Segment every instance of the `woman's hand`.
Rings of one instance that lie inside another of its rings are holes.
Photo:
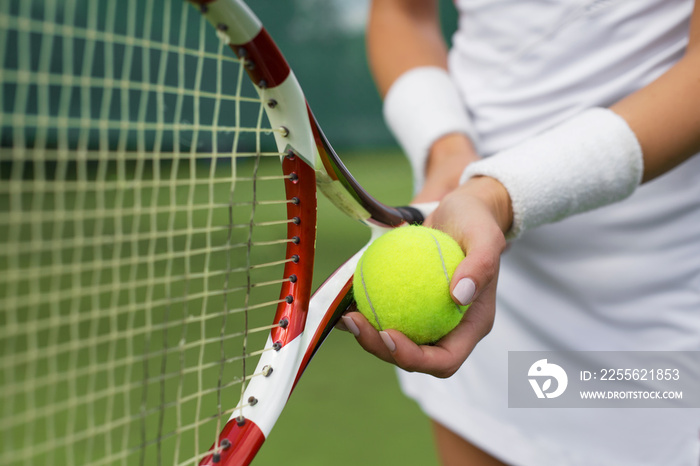
[[[344,325],[353,334],[364,349],[385,361],[395,364],[405,370],[422,372],[443,378],[449,377],[457,371],[480,340],[488,334],[494,322],[496,288],[501,254],[506,246],[504,234],[510,227],[512,216],[508,194],[504,187],[493,178],[480,177],[472,179],[445,196],[439,207],[426,221],[426,225],[443,230],[455,238],[461,245],[467,255],[457,268],[451,280],[450,291],[455,301],[461,304],[472,303],[458,326],[434,345],[417,345],[400,332],[390,329],[379,333],[359,312],[352,312],[343,316]]]

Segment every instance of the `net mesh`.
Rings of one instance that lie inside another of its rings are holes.
[[[279,159],[264,118],[262,103],[245,78],[243,67],[194,7],[180,0],[9,0],[0,2],[0,420],[0,464],[75,465],[196,464],[207,451],[230,414],[256,364],[250,362],[263,346],[278,296],[286,249],[286,205]]]

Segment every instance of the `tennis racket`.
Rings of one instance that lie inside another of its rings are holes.
[[[251,10],[238,0],[102,0],[9,0],[0,3],[0,407],[0,464],[75,465],[248,464],[262,445],[309,362],[351,301],[352,273],[362,250],[344,264],[311,297],[317,213],[316,193],[321,190],[342,212],[368,225],[374,238],[393,227],[421,221],[429,209],[387,207],[373,199],[351,176],[322,133],[287,62]]]

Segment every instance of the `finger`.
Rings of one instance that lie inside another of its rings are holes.
[[[341,331],[353,333],[354,336],[356,334],[356,327],[353,322],[343,318],[347,313],[352,312],[357,312],[356,303],[352,302],[348,307],[345,315],[341,316],[338,320],[334,327],[336,329]],[[349,329],[348,325],[348,324],[355,327]]]
[[[496,282],[492,281],[480,296],[478,301],[474,302],[467,311],[464,317],[458,326],[436,344],[452,354],[465,357],[473,350],[477,343],[487,335],[492,329],[495,314]]]
[[[388,330],[384,332],[394,341],[395,349],[391,355],[397,366],[409,372],[422,372],[441,378],[451,377],[458,369],[471,352],[480,339],[478,336],[480,332],[475,331],[474,326],[465,321],[459,324],[450,334],[449,344],[441,342],[435,345],[417,345],[404,335],[394,330]]]
[[[488,286],[497,279],[501,254],[505,248],[506,244],[503,234],[498,230],[490,234],[481,232],[477,235],[470,236],[466,248],[466,256],[455,269],[450,284],[450,291],[454,301],[462,305],[466,305],[475,301]]]
[[[423,226],[431,228],[436,228],[434,222],[434,216],[433,214],[429,214],[424,220],[422,224]]]
[[[354,334],[347,326],[344,317],[346,316],[341,316],[341,317],[335,325],[334,328],[341,331],[353,333]]]
[[[384,333],[394,342],[395,349],[391,351],[391,355],[396,365],[409,372],[423,372],[441,378],[451,377],[461,366],[481,339],[488,334],[492,327],[495,293],[487,292],[483,298],[472,306],[458,326],[434,345],[417,345],[401,333],[394,330],[388,330]]]
[[[353,312],[342,316],[350,330],[355,325],[359,334],[356,337],[361,346],[367,351],[386,362],[397,365],[407,371],[421,371],[435,375],[443,373],[457,364],[453,362],[442,362],[440,367],[434,368],[436,356],[435,351],[429,346],[419,346],[399,331],[391,329],[383,331],[377,331],[361,313]],[[440,350],[444,360],[451,355]],[[400,358],[401,362],[397,361],[395,355]],[[427,349],[427,353],[423,352]]]
[[[360,312],[349,312],[343,316],[343,320],[348,328],[355,336],[358,342],[366,351],[387,362],[394,364],[395,362],[389,349],[379,333]]]

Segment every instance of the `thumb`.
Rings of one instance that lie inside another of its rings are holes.
[[[450,289],[454,301],[462,305],[466,305],[476,300],[481,292],[497,279],[500,257],[506,245],[504,237],[500,235],[493,235],[481,236],[470,241],[465,259],[457,266],[451,280]]]

